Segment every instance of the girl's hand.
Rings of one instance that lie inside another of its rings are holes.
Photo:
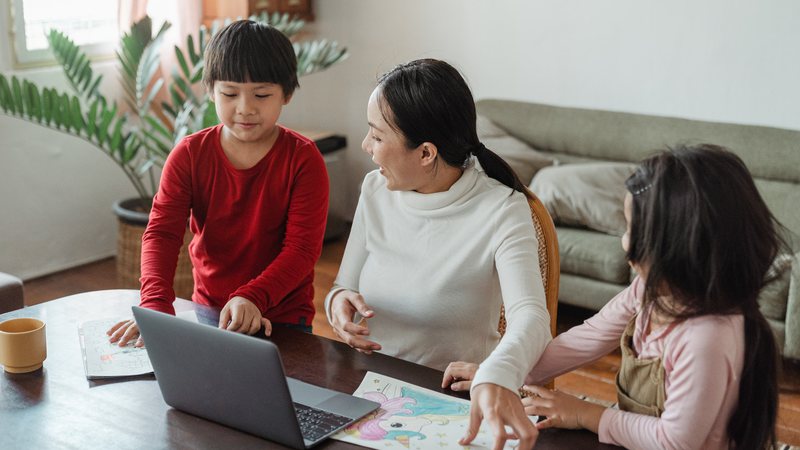
[[[252,301],[240,296],[235,296],[228,301],[220,312],[219,328],[250,335],[257,333],[263,325],[265,330],[265,335],[270,336],[272,329],[270,321],[262,316],[258,307]]]
[[[538,386],[523,386],[524,390],[528,391],[531,395],[521,400],[526,414],[545,416],[546,419],[536,424],[538,429],[555,428],[577,429],[584,428],[597,433],[601,416],[606,408],[600,405],[582,400],[568,394]]]
[[[132,340],[136,339],[134,346],[137,347],[144,347],[144,342],[139,333],[138,327],[134,319],[121,321],[115,324],[106,332],[109,337],[109,342],[113,343],[118,342],[119,347],[124,347]]]
[[[369,340],[364,337],[369,335],[369,329],[364,320],[359,324],[353,323],[353,318],[356,312],[365,318],[370,318],[374,316],[374,312],[368,307],[362,295],[356,292],[349,290],[344,290],[337,293],[331,300],[331,320],[334,332],[347,344],[351,347],[365,354],[380,350],[381,346],[375,342]]]
[[[441,388],[449,388],[454,391],[467,391],[471,388],[471,383],[479,366],[477,364],[458,361],[459,362],[451,362],[447,367],[444,373],[444,375]]]

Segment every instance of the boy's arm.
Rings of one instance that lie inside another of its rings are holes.
[[[141,306],[158,311],[174,314],[173,302],[175,298],[173,284],[179,252],[186,230],[191,204],[191,162],[188,147],[182,141],[170,154],[163,168],[159,189],[154,199],[147,227],[142,239],[141,272]]]
[[[285,235],[281,251],[260,275],[230,294],[229,298],[240,296],[252,301],[263,313],[277,304],[293,290],[312,272],[321,252],[327,216],[329,192],[328,176],[323,158],[314,144],[312,149],[302,148],[298,149],[304,157],[298,164],[289,186],[290,196]]]

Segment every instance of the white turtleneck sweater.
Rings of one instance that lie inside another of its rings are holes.
[[[537,241],[526,197],[489,177],[473,162],[448,191],[430,194],[407,191],[388,191],[384,177],[377,171],[370,172],[364,180],[351,232],[335,284],[324,303],[330,321],[330,299],[343,288],[360,292],[375,314],[368,322],[371,340],[380,344],[383,353],[441,370],[451,361],[482,362],[472,386],[489,382],[516,391],[551,339],[543,285],[538,263]],[[507,328],[502,340],[497,330],[501,306],[505,305]]]

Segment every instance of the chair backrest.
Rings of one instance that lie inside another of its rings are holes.
[[[538,249],[539,265],[545,292],[546,304],[550,317],[551,336],[555,337],[556,333],[559,281],[560,273],[560,261],[557,236],[554,223],[546,208],[538,198],[532,194],[532,198],[528,199],[532,218],[538,242]],[[498,328],[501,335],[505,333],[506,321],[503,307]]]

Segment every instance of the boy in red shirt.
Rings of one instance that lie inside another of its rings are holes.
[[[325,164],[314,142],[276,123],[282,110],[298,86],[295,53],[289,40],[275,28],[247,20],[230,23],[213,37],[206,50],[203,82],[211,95],[221,124],[185,137],[171,152],[165,164],[142,244],[141,306],[173,314],[174,291],[172,283],[187,221],[194,236],[189,246],[195,284],[192,300],[198,303],[221,308],[219,328],[253,335],[263,326],[268,336],[274,323],[287,324],[310,332],[315,311],[313,304],[313,268],[320,255],[326,220],[329,190]],[[108,331],[111,341],[124,345],[138,336],[138,328],[132,319],[118,323]],[[136,346],[144,345],[139,337]]]

